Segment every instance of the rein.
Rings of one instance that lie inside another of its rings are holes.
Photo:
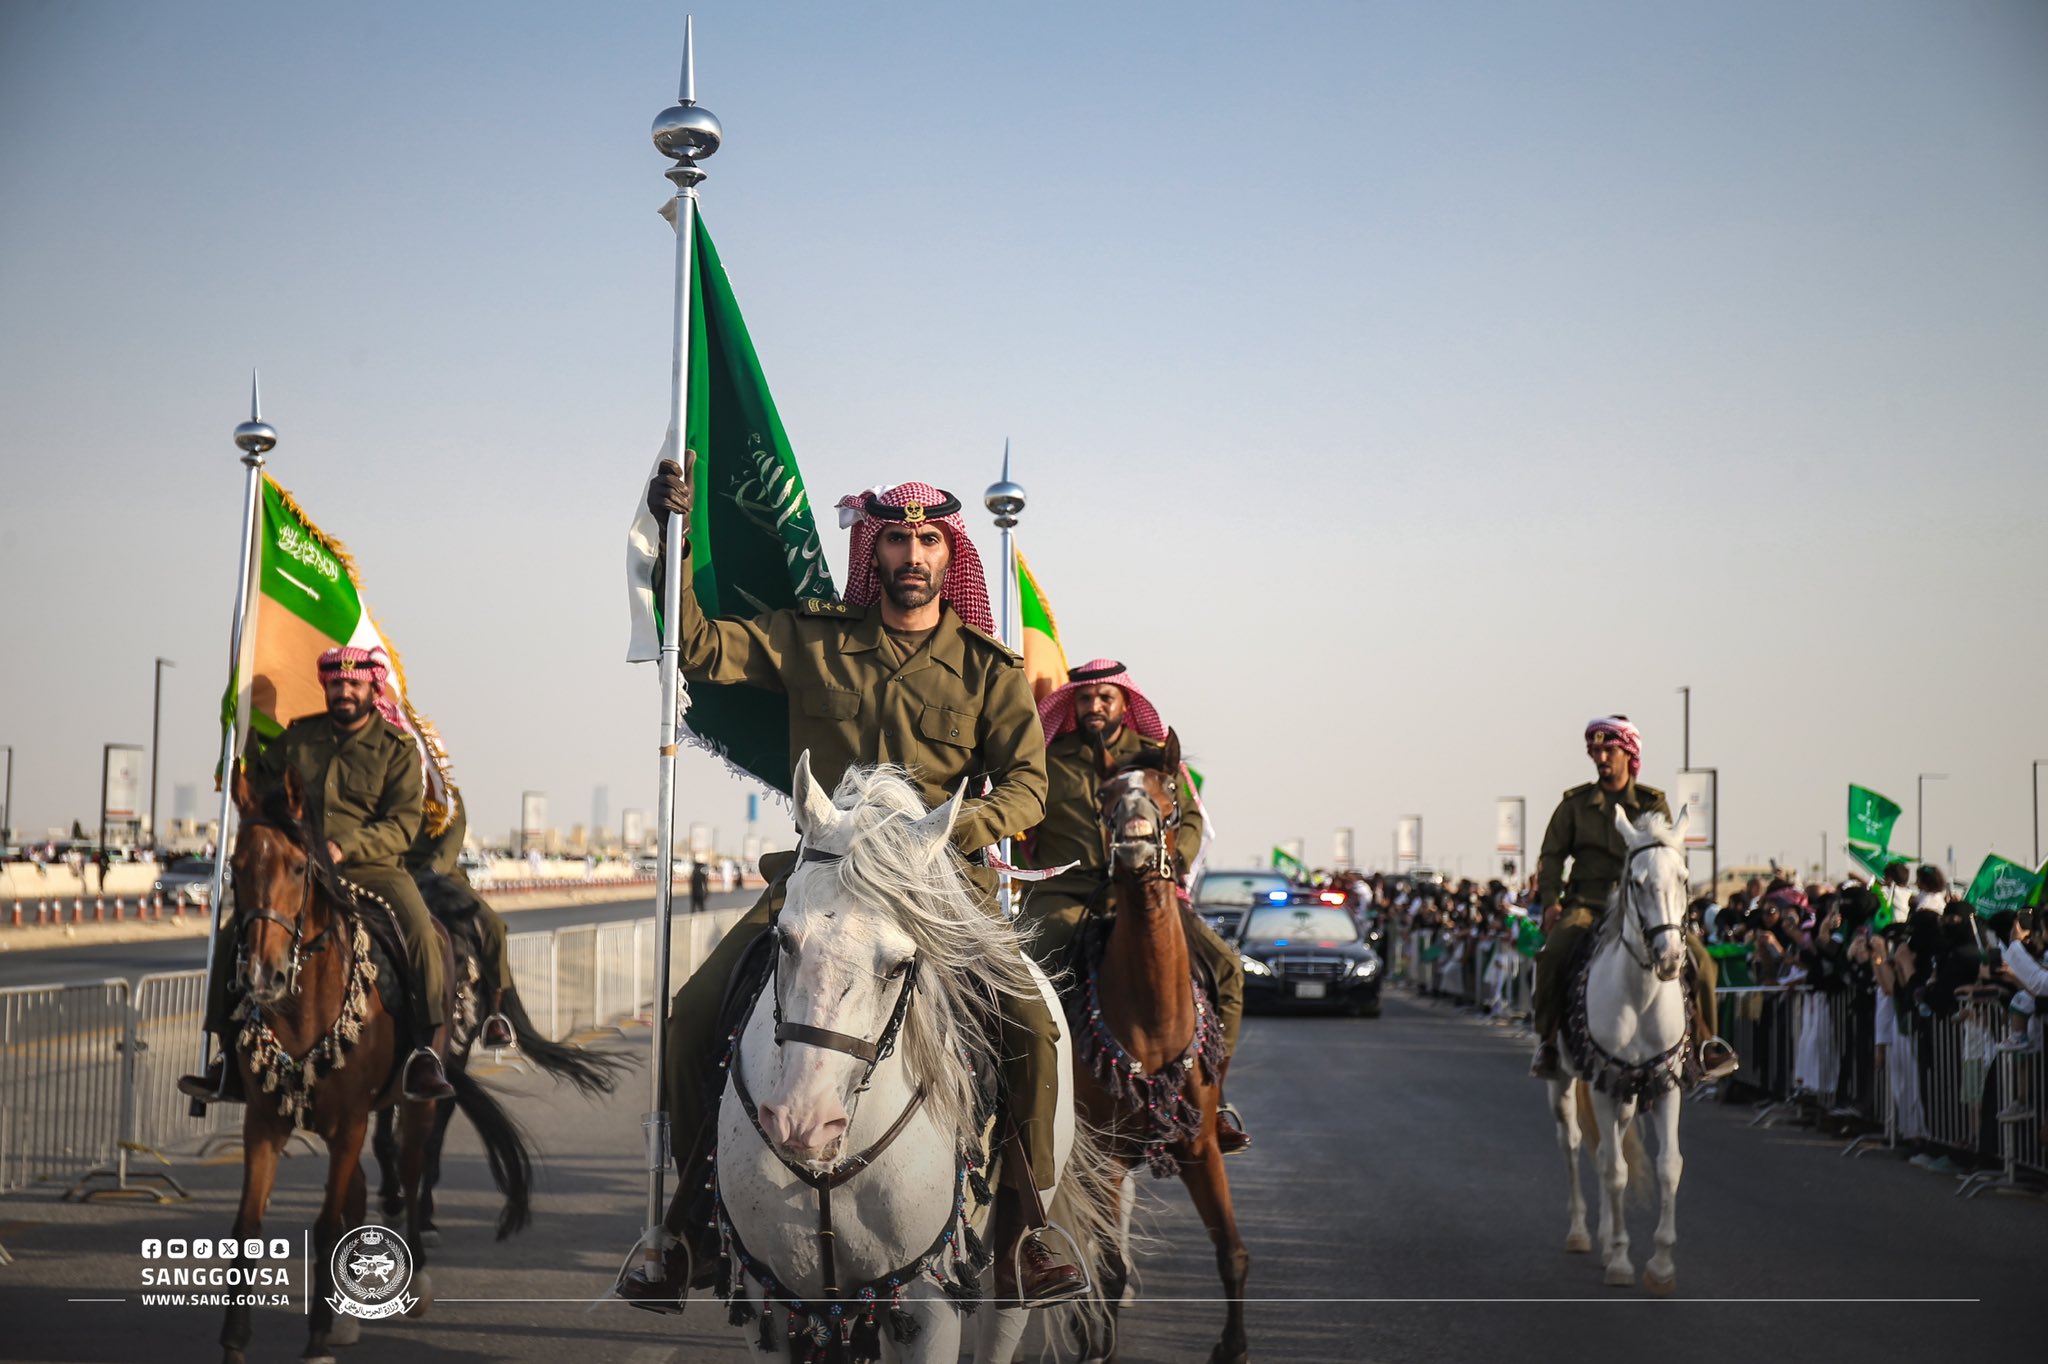
[[[291,958],[285,970],[285,994],[289,996],[297,995],[300,972],[305,960],[323,950],[333,940],[336,925],[341,916],[331,912],[325,926],[309,941],[304,936],[304,915],[312,906],[315,879],[312,855],[308,853],[301,879],[301,913],[299,918],[286,919],[260,903],[238,914],[238,923],[245,927],[254,923],[269,922],[289,930],[292,936]],[[244,933],[238,941],[237,978],[246,982],[248,942]],[[264,827],[283,828],[265,823],[255,827]]]
[[[1652,926],[1642,914],[1634,892],[1635,888],[1628,878],[1628,868],[1638,855],[1664,846],[1655,842],[1631,849],[1624,858],[1620,886],[1620,903],[1617,907],[1635,919],[1644,940],[1644,953],[1639,958],[1628,940],[1625,919],[1618,937],[1623,949],[1636,964],[1646,971],[1655,971],[1651,956],[1658,935],[1665,932],[1680,932],[1681,926],[1677,923],[1662,923]]]
[[[1112,819],[1106,814],[1099,817],[1104,837],[1106,861],[1114,868],[1118,851],[1127,848],[1140,848],[1149,851],[1146,862],[1134,870],[1139,879],[1177,880],[1173,865],[1172,836],[1177,832],[1182,818],[1178,774],[1167,774],[1168,784],[1173,793],[1172,805],[1167,813],[1161,815],[1156,804],[1147,799],[1154,813],[1154,836],[1147,839],[1125,839],[1116,837]]]

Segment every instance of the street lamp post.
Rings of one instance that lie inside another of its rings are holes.
[[[2034,763],[2034,866],[2042,865],[2042,768],[2048,765],[2048,758],[2035,758]],[[8,780],[14,780],[14,759],[11,751],[8,755]]]
[[[1929,862],[1924,837],[1924,784],[1926,780],[1933,779],[1938,780],[1947,779],[1947,774],[1937,773],[1919,773],[1916,782],[1916,832],[1917,856],[1923,866]]]
[[[13,747],[7,744],[2,751],[6,752],[7,760],[4,794],[0,794],[0,850],[4,848],[11,840],[12,805],[11,800],[12,764]]]
[[[151,748],[150,846],[153,851],[160,846],[160,829],[157,805],[160,735],[162,671],[166,667],[176,667],[172,660],[159,657],[155,659],[155,678]]]

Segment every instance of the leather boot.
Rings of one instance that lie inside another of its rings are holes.
[[[402,1085],[403,1098],[413,1101],[437,1101],[455,1098],[455,1091],[446,1078],[440,1056],[429,1048],[422,1047],[417,1049],[407,1058]]]
[[[230,1066],[225,1055],[216,1057],[204,1075],[181,1077],[176,1084],[179,1091],[203,1103],[223,1102],[242,1103],[246,1102],[239,1066]]]
[[[1020,1248],[1021,1269],[1019,1295],[1026,1308],[1044,1307],[1076,1297],[1087,1291],[1087,1282],[1080,1269],[1056,1255],[1044,1242],[1047,1228],[1040,1227],[1025,1233]]]
[[[1245,1127],[1241,1115],[1234,1105],[1225,1103],[1218,1106],[1217,1141],[1220,1152],[1226,1156],[1237,1154],[1249,1148],[1252,1142],[1251,1136]]]

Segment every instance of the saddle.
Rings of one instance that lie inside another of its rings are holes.
[[[1054,988],[1069,1018],[1074,1020],[1085,1007],[1086,981],[1092,976],[1116,924],[1116,914],[1110,906],[1110,883],[1106,878],[1087,900],[1083,920],[1066,948],[1053,979]],[[1184,901],[1181,908],[1183,929],[1190,941],[1188,956],[1203,990],[1212,1004],[1219,996],[1219,985],[1211,962],[1192,948],[1193,932],[1190,924],[1200,920]]]
[[[409,1001],[424,985],[414,977],[398,916],[382,899],[342,877],[342,884],[350,893],[349,911],[364,927],[370,942],[370,957],[376,968],[375,984],[380,1001],[401,1035],[402,1045],[394,1049],[394,1063],[388,1080],[373,1106],[380,1109],[397,1102],[402,1095],[405,1060],[417,1046],[426,1046],[446,1060],[451,1050],[451,1027],[444,1021],[429,1038],[418,1037],[406,1021],[410,1018]],[[444,964],[443,1019],[456,1018],[457,960],[447,925],[436,916],[435,930]]]

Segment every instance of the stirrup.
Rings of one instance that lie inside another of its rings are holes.
[[[408,1053],[402,1066],[400,1076],[401,1095],[405,1100],[415,1102],[438,1101],[452,1097],[453,1085],[447,1078],[445,1066],[440,1057],[431,1047],[421,1046]],[[452,1093],[435,1096],[417,1094],[404,1082],[414,1064],[422,1054],[430,1058],[443,1083]]]
[[[1094,1286],[1077,1240],[1066,1228],[1048,1219],[1042,1226],[1027,1229],[1019,1236],[1011,1252],[1011,1269],[1019,1296],[1019,1306],[1030,1309],[1052,1306],[1093,1294]],[[1026,1244],[1033,1238],[1055,1233],[1065,1244],[1069,1253],[1067,1259],[1076,1272],[1074,1285],[1049,1296],[1026,1299],[1024,1292],[1023,1252]]]
[[[658,1231],[662,1245],[651,1259],[645,1254],[646,1238],[644,1232],[630,1250],[615,1279],[611,1295],[634,1307],[659,1314],[681,1315],[686,1312],[691,1280],[694,1276],[694,1258],[685,1239],[662,1228]],[[680,1283],[672,1283],[670,1257],[677,1252],[682,1256],[682,1275]],[[661,1268],[662,1278],[648,1279],[642,1272],[650,1263]]]
[[[494,1012],[485,1019],[479,1031],[478,1039],[481,1044],[495,1051],[516,1050],[518,1045],[516,1031],[502,1011]],[[502,1029],[505,1041],[499,1042],[491,1040],[493,1024]]]
[[[1702,1041],[1695,1049],[1695,1060],[1701,1071],[1704,1082],[1713,1082],[1735,1073],[1740,1067],[1739,1057],[1732,1045],[1716,1035]],[[1707,1060],[1708,1048],[1717,1045],[1726,1055],[1726,1059],[1717,1065],[1710,1065]]]

